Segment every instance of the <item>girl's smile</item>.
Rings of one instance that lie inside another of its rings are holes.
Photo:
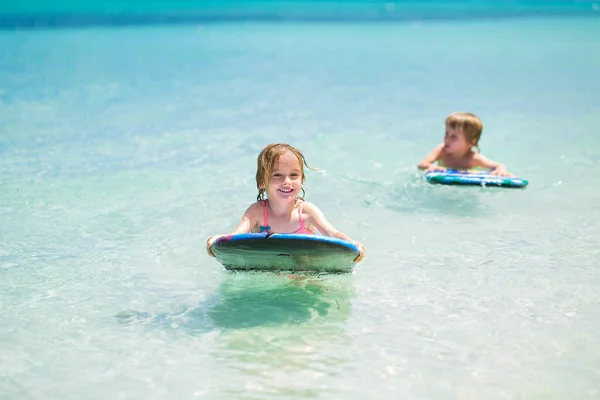
[[[296,156],[290,151],[285,151],[279,158],[274,165],[269,185],[268,192],[269,198],[295,199],[302,186],[302,172],[300,162]]]

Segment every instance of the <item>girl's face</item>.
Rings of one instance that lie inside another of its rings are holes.
[[[289,150],[283,153],[274,164],[267,191],[269,200],[294,200],[300,193],[302,186],[302,167],[297,157]]]
[[[443,151],[448,154],[452,155],[461,156],[465,154],[471,150],[472,146],[466,139],[463,131],[462,127],[453,128],[449,126],[446,126],[446,131],[444,139],[444,146]]]

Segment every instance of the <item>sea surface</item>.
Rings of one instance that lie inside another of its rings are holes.
[[[0,18],[0,399],[600,399],[600,125],[600,6],[592,2],[468,2],[422,3],[232,3],[228,9],[193,8],[192,2],[179,1],[168,7],[153,1],[132,11],[131,3],[114,1],[85,7],[64,1],[52,9],[34,2],[5,5]],[[231,273],[205,253],[205,241],[209,235],[230,232],[256,197],[256,156],[266,144],[286,141],[302,150],[309,164],[321,172],[307,171],[306,199],[316,204],[337,228],[366,245],[366,257],[351,274],[304,276],[294,280],[284,273]],[[453,111],[474,111],[484,122],[480,151],[530,182],[526,190],[428,185],[415,165],[443,139],[445,117]],[[364,9],[413,10],[402,17],[380,17]]]

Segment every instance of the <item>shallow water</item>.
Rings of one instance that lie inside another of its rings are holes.
[[[594,166],[598,161],[600,113],[597,40],[600,24],[596,18],[555,17],[551,18],[426,21],[389,24],[261,23],[0,31],[0,148],[0,312],[0,398],[345,398],[484,398],[488,399],[593,398],[600,396],[598,226],[600,215]],[[255,196],[255,157],[268,142],[287,141],[302,149],[309,164],[325,172],[307,172],[307,199],[317,204],[337,228],[366,244],[367,256],[351,275],[330,275],[291,279],[285,274],[228,272],[203,251],[208,235],[230,231]],[[483,118],[482,152],[531,182],[525,190],[429,186],[414,166],[442,139],[444,116],[456,110],[473,111]]]

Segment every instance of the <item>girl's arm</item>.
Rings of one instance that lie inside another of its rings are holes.
[[[361,243],[353,240],[347,235],[337,230],[326,218],[319,208],[313,204],[305,201],[303,204],[303,212],[309,215],[310,220],[308,224],[311,224],[321,233],[325,235],[349,241],[355,244],[359,250],[359,256],[354,261],[358,263],[364,258],[365,249]]]
[[[497,162],[491,160],[480,154],[475,153],[474,158],[474,167],[479,167],[486,168],[491,170],[491,175],[504,176],[515,176],[510,173],[504,165]]]
[[[256,224],[256,208],[258,203],[253,203],[245,212],[237,226],[229,235],[244,233],[249,233]],[[218,235],[214,235],[209,237],[206,244],[206,249],[209,255],[214,257],[214,255],[210,249],[212,245],[217,239],[227,235],[222,234]]]
[[[419,169],[430,171],[437,170],[445,170],[445,168],[437,165],[434,163],[441,158],[441,154],[444,144],[442,143],[434,148],[418,165]]]
[[[252,229],[256,223],[256,219],[254,215],[256,207],[256,203],[249,207],[241,218],[238,224],[231,234],[249,233]]]

